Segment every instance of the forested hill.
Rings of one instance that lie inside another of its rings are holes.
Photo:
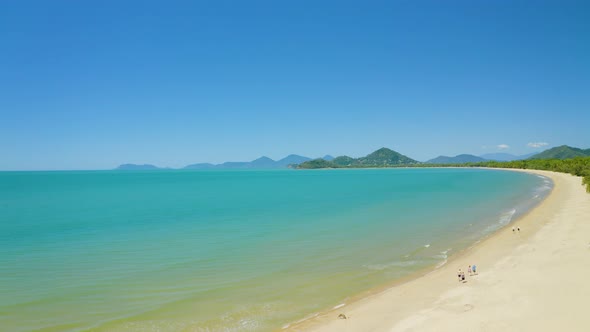
[[[364,157],[358,158],[353,158],[346,156],[340,156],[330,161],[319,159],[308,161],[300,164],[298,168],[303,169],[326,168],[352,168],[375,167],[387,167],[413,165],[419,164],[419,162],[397,152],[387,148],[381,148]]]
[[[590,156],[590,149],[586,149],[586,150],[565,145],[561,145],[563,146],[556,147],[546,150],[531,157],[530,159],[568,159],[578,157],[583,157]]]

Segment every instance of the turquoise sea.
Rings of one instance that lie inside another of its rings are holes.
[[[537,204],[550,190],[552,183],[541,176],[505,171],[470,169],[354,169],[350,170],[114,171],[0,172],[0,331],[258,331],[279,330],[293,322],[341,304],[424,268],[441,266],[450,255],[468,247]]]

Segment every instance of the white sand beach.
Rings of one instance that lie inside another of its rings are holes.
[[[540,205],[508,226],[470,249],[451,258],[448,264],[432,272],[374,295],[323,314],[315,318],[290,327],[291,331],[337,332],[354,331],[558,331],[590,331],[590,194],[586,193],[580,178],[568,174],[526,170],[530,172],[550,177],[554,182],[554,190]],[[459,268],[466,272],[466,283],[458,282],[457,272]],[[477,275],[470,276],[467,272],[468,265],[477,264]],[[521,231],[512,232],[512,226],[520,227]],[[339,314],[347,315],[347,319],[337,319]]]

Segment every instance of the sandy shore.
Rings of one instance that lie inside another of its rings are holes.
[[[512,224],[522,231],[512,233],[512,226],[503,229],[462,254],[458,254],[446,265],[426,275],[291,327],[289,331],[361,331],[560,331],[590,331],[590,194],[586,194],[580,178],[566,174],[540,171],[529,171],[549,177],[554,181],[554,190],[540,205]],[[466,271],[470,264],[477,264],[479,274],[467,277],[465,284],[457,280],[457,269]],[[342,312],[349,319],[337,319]]]

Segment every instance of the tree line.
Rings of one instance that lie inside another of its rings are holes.
[[[586,191],[590,193],[590,157],[577,157],[568,159],[532,159],[508,161],[489,161],[469,163],[451,164],[430,164],[422,163],[418,164],[396,165],[354,165],[342,166],[320,159],[309,161],[301,164],[296,168],[356,168],[379,167],[479,167],[500,168],[523,169],[545,170],[550,171],[566,173],[583,177],[582,184],[586,186]]]
[[[544,170],[557,172],[568,173],[573,175],[583,177],[582,184],[586,186],[586,191],[590,193],[590,157],[575,157],[577,158],[565,159],[533,159],[509,161],[502,162],[496,161],[489,161],[473,163],[450,165],[439,165],[437,166],[479,167],[501,168],[524,169]]]

